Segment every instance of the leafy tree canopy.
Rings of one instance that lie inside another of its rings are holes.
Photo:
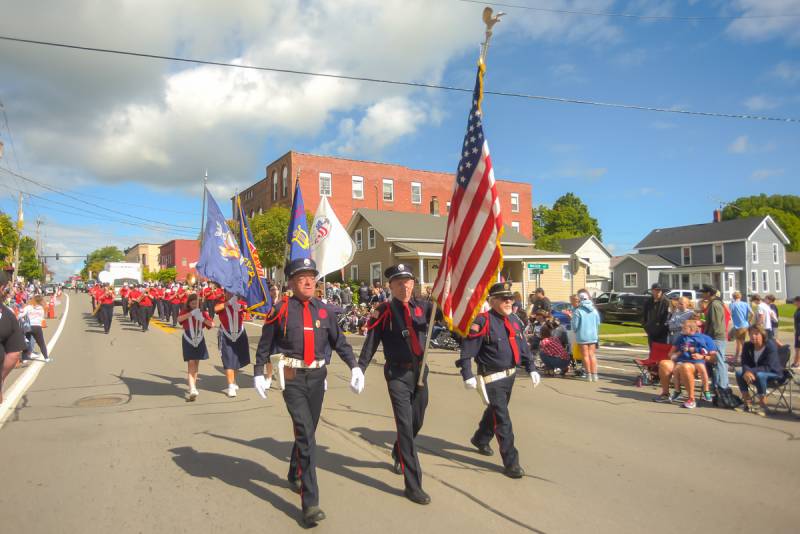
[[[15,248],[19,237],[15,225],[7,214],[3,213],[0,213],[0,263],[9,263],[12,261]]]
[[[20,241],[20,249],[18,275],[25,278],[25,280],[35,280],[33,279],[43,280],[43,276],[42,267],[36,253],[36,244],[34,239],[25,235]]]
[[[602,241],[602,233],[598,221],[590,215],[588,207],[573,193],[569,192],[559,197],[551,208],[543,205],[533,209],[533,220],[535,244],[538,249],[553,251],[560,251],[560,240],[563,239],[593,235]]]
[[[253,235],[253,239],[260,257],[263,268],[282,267],[285,260],[286,237],[290,219],[290,209],[282,206],[274,206],[265,212],[249,219],[250,228]],[[306,213],[309,232],[313,221],[313,215],[307,211]]]
[[[757,196],[741,197],[726,205],[722,211],[722,219],[727,220],[757,216],[763,216],[770,215],[791,241],[786,250],[795,251],[800,250],[800,195],[769,195],[762,194]]]
[[[91,278],[97,279],[98,273],[104,269],[105,263],[110,262],[118,262],[124,260],[124,253],[114,246],[107,246],[93,251],[87,256],[84,267],[81,271],[81,276],[85,279],[89,279],[89,271],[91,271]]]

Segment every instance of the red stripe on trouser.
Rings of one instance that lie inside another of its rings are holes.
[[[297,471],[296,476],[300,483],[300,492],[301,504],[302,500],[304,491],[304,485],[302,479],[302,468],[300,462],[300,448],[297,444],[297,438],[298,432],[296,426],[293,427],[295,439],[295,443],[297,462]]]

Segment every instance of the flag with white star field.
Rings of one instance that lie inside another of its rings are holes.
[[[458,167],[451,204],[441,262],[433,290],[433,294],[450,328],[465,337],[472,322],[485,300],[489,287],[495,282],[503,264],[503,255],[500,240],[503,230],[502,218],[488,144],[484,135],[482,110],[484,63],[479,63],[471,109]]]

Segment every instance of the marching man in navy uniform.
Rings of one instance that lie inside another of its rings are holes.
[[[284,400],[293,423],[295,440],[287,479],[301,496],[304,525],[313,526],[326,517],[319,505],[319,491],[316,474],[315,434],[323,403],[328,364],[334,349],[351,370],[351,388],[357,394],[364,390],[364,376],[356,361],[352,349],[338,325],[335,314],[325,303],[314,297],[317,271],[315,262],[307,257],[289,261],[284,271],[294,295],[276,304],[265,322],[257,350],[253,382],[258,393],[264,400],[271,385],[271,377],[265,377],[264,369],[273,354],[280,354],[278,368]]]
[[[540,376],[535,370],[534,361],[524,335],[524,324],[512,311],[514,299],[510,281],[492,285],[489,292],[490,310],[478,315],[470,328],[469,336],[463,341],[460,359],[455,364],[460,368],[466,389],[478,389],[487,406],[477,429],[470,441],[484,456],[494,455],[489,443],[496,435],[504,467],[504,474],[511,478],[521,478],[525,473],[520,466],[518,452],[514,445],[514,436],[508,407],[514,383],[517,366],[522,364],[530,375],[534,388],[540,383]],[[472,359],[476,359],[478,376],[473,376]]]
[[[407,265],[400,264],[387,268],[384,274],[389,281],[392,299],[379,305],[368,321],[366,337],[358,363],[362,371],[366,371],[378,347],[382,343],[385,357],[384,374],[387,383],[397,430],[397,440],[392,451],[395,472],[404,476],[406,498],[418,504],[430,504],[431,498],[422,488],[422,474],[414,440],[422,426],[428,401],[427,372],[425,368],[424,386],[417,387],[421,367],[427,329],[432,303],[412,298],[415,282],[413,274]]]

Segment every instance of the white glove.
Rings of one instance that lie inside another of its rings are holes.
[[[263,375],[258,375],[254,377],[254,386],[257,392],[261,397],[263,399],[267,399],[267,393],[271,386],[271,378],[268,378]]]
[[[365,387],[365,377],[360,367],[354,367],[351,372],[351,378],[350,385],[351,391],[356,394],[361,394]]]
[[[465,389],[469,390],[476,389],[477,387],[477,380],[474,376],[464,381],[464,385]]]
[[[534,371],[530,373],[530,377],[531,377],[533,383],[534,389],[538,386],[541,380],[541,378],[538,372]]]
[[[202,311],[198,308],[194,308],[191,313],[194,318],[198,320],[202,320],[203,319],[203,315]]]

